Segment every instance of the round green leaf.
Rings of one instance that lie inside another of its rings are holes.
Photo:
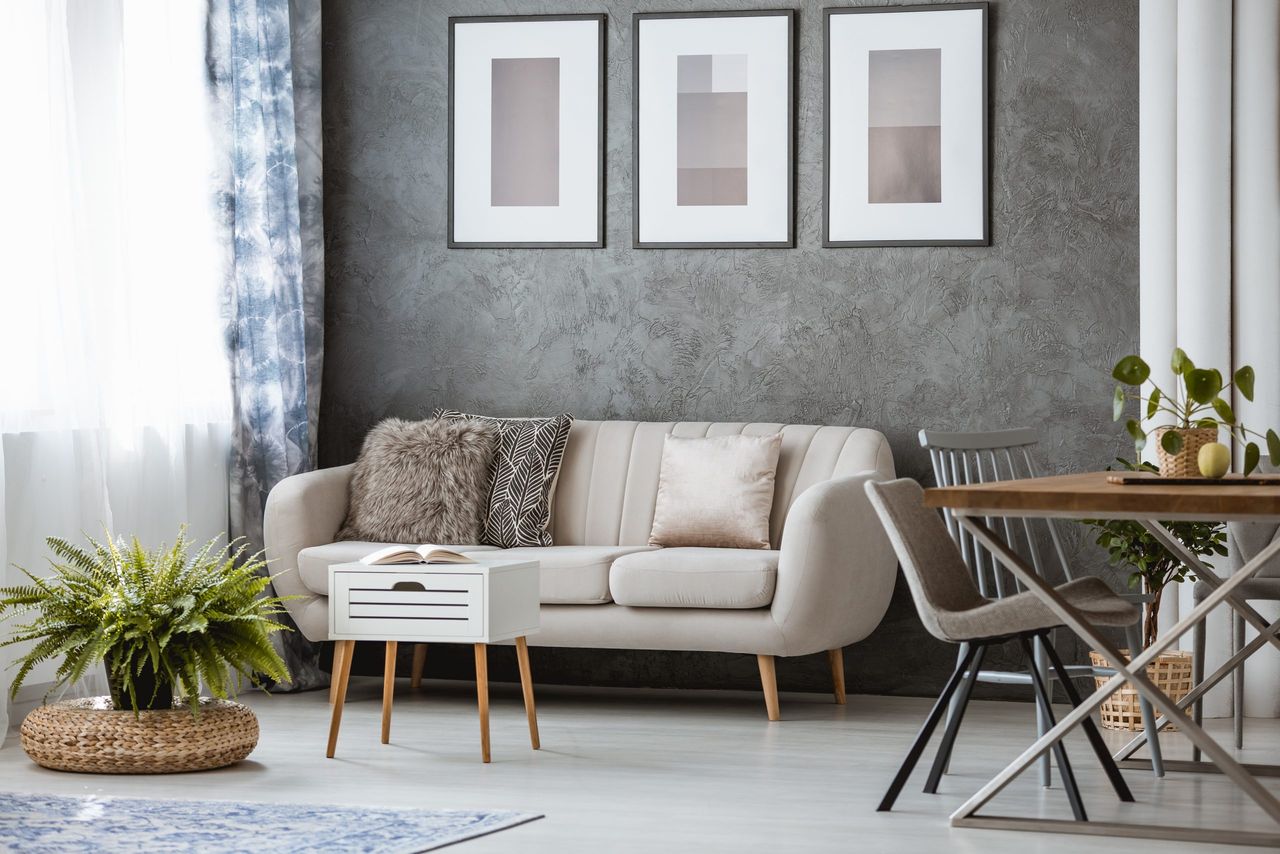
[[[1153,418],[1158,410],[1158,406],[1161,399],[1161,391],[1157,388],[1153,388],[1147,403],[1146,416],[1149,419]]]
[[[1168,430],[1163,433],[1160,440],[1161,445],[1166,452],[1170,454],[1178,454],[1183,445],[1182,435],[1175,430]]]
[[[1180,348],[1175,347],[1171,360],[1171,366],[1175,375],[1181,375],[1187,370],[1193,369],[1194,365],[1185,352]]]
[[[1233,411],[1229,405],[1220,397],[1216,397],[1212,402],[1213,407],[1223,423],[1230,425],[1235,424],[1235,419]]]
[[[1218,394],[1222,388],[1221,376],[1216,370],[1208,369],[1192,369],[1184,373],[1184,381],[1188,396],[1198,404],[1209,404]]]
[[[1274,429],[1268,429],[1266,436],[1270,464],[1274,467],[1280,467],[1280,437]]]
[[[1146,441],[1146,435],[1138,421],[1134,419],[1129,419],[1126,423],[1126,429],[1129,434],[1135,441],[1135,449],[1139,452],[1145,447]]]
[[[1246,400],[1253,401],[1254,395],[1255,372],[1251,366],[1247,365],[1238,369],[1234,375],[1234,379],[1236,386]]]
[[[1128,385],[1139,386],[1150,377],[1150,366],[1137,355],[1129,355],[1121,359],[1113,368],[1112,377],[1119,382]]]
[[[1113,421],[1118,421],[1122,417],[1125,401],[1125,392],[1123,386],[1117,386],[1113,396]]]
[[[1244,473],[1247,477],[1257,467],[1260,457],[1260,451],[1258,446],[1255,442],[1251,442],[1246,445],[1244,456]]]

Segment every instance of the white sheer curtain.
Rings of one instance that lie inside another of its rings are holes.
[[[5,0],[0,5],[0,78],[5,81],[7,123],[0,140],[0,161],[6,165],[6,197],[0,208],[0,572],[6,585],[20,577],[12,564],[40,571],[48,534],[80,539],[81,532],[138,535],[145,543],[171,542],[180,524],[189,523],[193,538],[209,538],[226,530],[230,403],[210,181],[212,162],[204,85],[204,3],[160,0]],[[14,651],[0,655],[6,697]],[[27,680],[35,686],[52,680],[53,666],[45,666]]]

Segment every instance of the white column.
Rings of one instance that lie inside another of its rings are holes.
[[[1179,0],[1177,8],[1176,143],[1176,206],[1177,340],[1196,363],[1228,369],[1231,362],[1231,152],[1232,0]]]
[[[1177,339],[1177,219],[1176,215],[1177,145],[1177,5],[1164,0],[1140,0],[1139,67],[1140,315],[1140,355],[1153,367],[1152,381],[1164,389],[1170,389],[1173,377],[1168,360]],[[1154,459],[1154,449],[1148,449],[1148,458]]]
[[[1240,417],[1257,429],[1280,428],[1280,3],[1275,0],[1235,0],[1234,58],[1233,305],[1236,365],[1251,364],[1257,369],[1259,379],[1253,405],[1238,397],[1234,404]],[[1245,712],[1251,716],[1280,717],[1280,652],[1268,646],[1247,662]],[[1270,621],[1280,615],[1280,604],[1257,602],[1260,611]]]

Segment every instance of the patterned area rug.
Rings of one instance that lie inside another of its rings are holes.
[[[264,854],[291,852],[360,852],[367,854],[416,854],[512,827],[542,817],[537,814],[501,811],[371,809],[337,805],[164,800],[103,797],[78,797],[0,792],[0,851],[47,854],[88,850],[103,854],[130,852],[249,852]]]

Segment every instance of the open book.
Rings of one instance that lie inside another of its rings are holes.
[[[433,544],[425,544],[414,547],[399,545],[387,546],[361,558],[360,562],[367,565],[426,564],[475,564],[475,560],[453,550]]]

